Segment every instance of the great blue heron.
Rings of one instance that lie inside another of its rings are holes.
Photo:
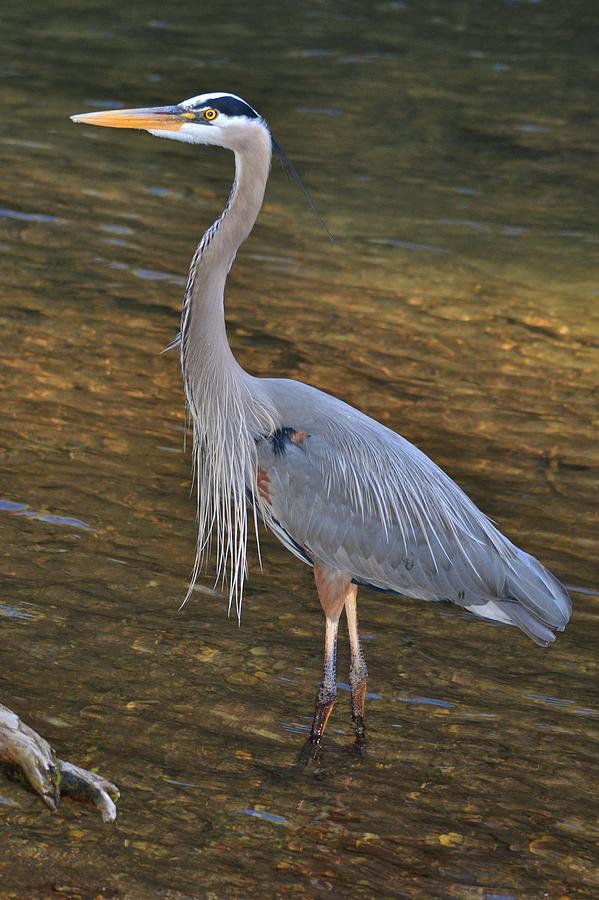
[[[227,341],[224,311],[224,284],[239,247],[251,231],[262,204],[274,145],[265,120],[239,96],[221,92],[202,94],[173,106],[99,112],[73,116],[73,121],[101,126],[143,129],[159,137],[226,148],[235,153],[235,179],[223,212],[205,233],[192,260],[184,298],[179,343],[186,401],[193,430],[193,457],[198,494],[199,535],[190,592],[209,551],[211,534],[216,533],[218,574],[229,578],[229,608],[234,601],[240,615],[246,564],[249,506],[255,526],[259,515],[289,551],[314,568],[316,586],[325,617],[324,674],[317,696],[311,739],[318,746],[336,696],[336,647],[339,618],[345,608],[351,651],[350,683],[352,715],[358,737],[363,734],[367,670],[359,639],[356,604],[359,585],[429,601],[449,601],[481,617],[517,626],[538,644],[546,646],[569,621],[572,603],[563,585],[534,558],[511,543],[438,466],[407,440],[344,402],[301,382],[278,378],[255,378],[239,366]]]

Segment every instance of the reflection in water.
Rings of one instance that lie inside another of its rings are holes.
[[[175,612],[185,589],[195,534],[177,359],[159,354],[176,333],[182,281],[198,235],[222,204],[231,175],[231,160],[165,142],[75,131],[66,116],[83,109],[162,103],[212,88],[237,91],[264,110],[338,240],[324,241],[299,196],[275,172],[261,219],[233,272],[228,307],[231,341],[243,365],[256,374],[290,375],[329,390],[402,432],[436,459],[508,533],[569,583],[597,589],[597,349],[599,342],[593,107],[596,78],[591,3],[571,11],[548,4],[388,3],[353,9],[308,5],[276,11],[261,3],[234,12],[217,1],[199,26],[196,6],[94,8],[63,0],[51,10],[37,2],[4,10],[1,161],[8,178],[0,202],[3,350],[2,496],[23,509],[2,511],[5,576],[0,618],[3,650],[0,698],[84,766],[95,766],[122,787],[121,816],[110,830],[70,803],[52,818],[16,786],[0,784],[3,820],[2,885],[17,896],[62,892],[130,897],[283,894],[434,897],[597,897],[597,599],[577,594],[573,622],[548,653],[534,648],[521,635],[408,601],[365,594],[360,605],[372,673],[368,755],[352,755],[348,697],[341,693],[322,758],[303,768],[293,765],[309,725],[309,702],[320,671],[320,617],[307,571],[272,540],[264,539],[264,575],[254,559],[242,629],[226,618],[219,593],[198,590],[182,614]]]

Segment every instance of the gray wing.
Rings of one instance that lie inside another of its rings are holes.
[[[265,519],[286,546],[307,562],[313,559],[350,573],[355,582],[425,600],[449,600],[481,616],[514,624],[542,644],[554,639],[553,629],[563,629],[570,615],[570,600],[564,588],[543,566],[504,537],[445,473],[408,441],[356,410],[311,388],[305,412],[290,402],[293,419],[273,436],[258,441],[257,460],[262,476],[261,503]]]

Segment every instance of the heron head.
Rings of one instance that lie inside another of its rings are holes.
[[[206,93],[191,98],[173,106],[105,111],[70,116],[74,122],[109,127],[143,129],[156,136],[192,143],[215,145],[235,151],[239,149],[259,131],[264,134],[266,127],[264,121],[252,107],[238,96],[226,93]]]

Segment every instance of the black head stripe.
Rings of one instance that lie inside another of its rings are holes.
[[[258,113],[244,101],[231,95],[212,99],[208,101],[211,107],[228,116],[241,116],[252,119],[259,118]]]

